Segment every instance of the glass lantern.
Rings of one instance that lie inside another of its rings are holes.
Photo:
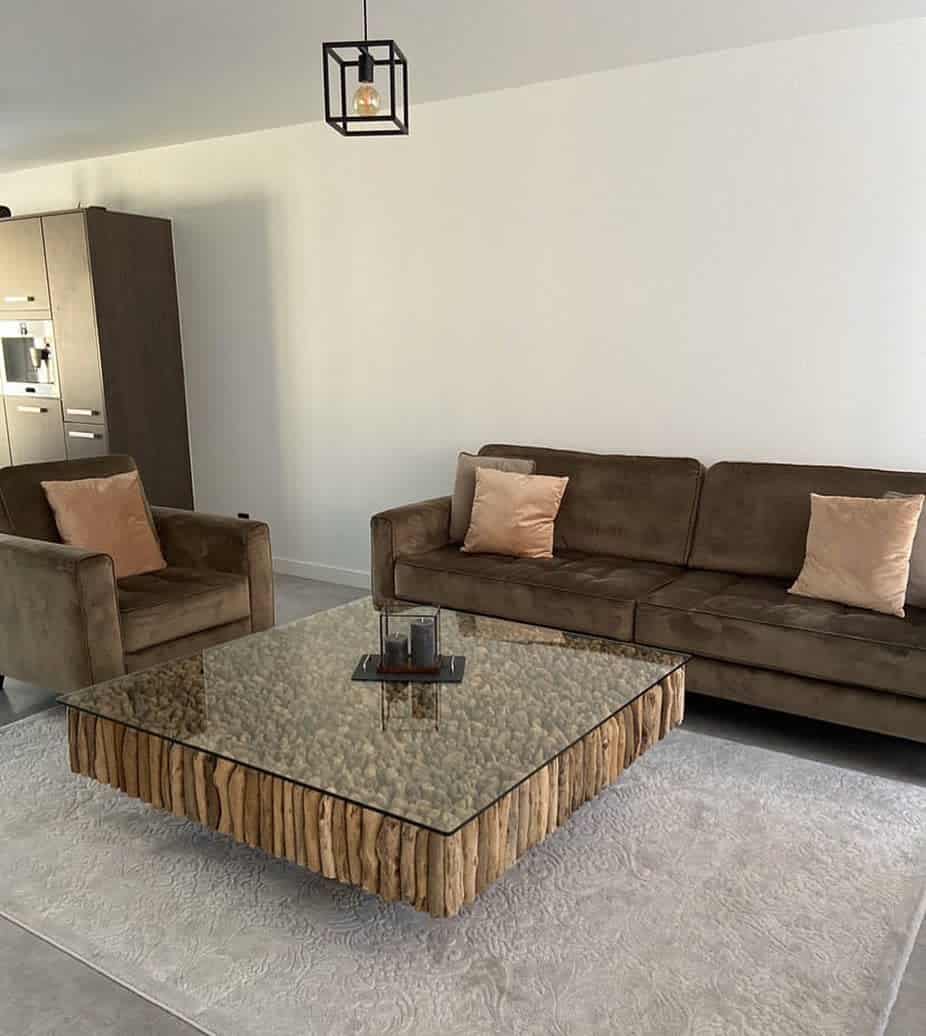
[[[441,664],[440,625],[440,607],[423,606],[404,609],[384,609],[380,614],[380,656],[378,672],[382,674],[398,675],[409,674],[439,674]]]

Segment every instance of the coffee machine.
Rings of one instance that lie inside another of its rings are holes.
[[[3,393],[8,396],[36,396],[58,398],[60,394],[54,348],[53,326],[51,320],[15,320],[0,322],[0,372]]]

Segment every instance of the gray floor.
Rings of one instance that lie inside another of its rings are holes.
[[[180,1036],[199,1031],[19,927],[0,918],[0,1034],[15,1036]],[[691,696],[686,708],[686,728],[900,780],[926,785],[926,752],[921,746],[749,708]],[[926,932],[923,928],[908,968],[885,1036],[922,1036],[926,1031]],[[360,590],[285,576],[277,576],[277,621],[283,623],[364,596]],[[0,727],[53,705],[54,695],[10,680],[0,698]]]

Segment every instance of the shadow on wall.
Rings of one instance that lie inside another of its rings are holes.
[[[271,250],[268,200],[260,195],[246,194],[190,205],[173,199],[182,191],[177,184],[166,184],[163,192],[146,184],[135,187],[102,159],[75,165],[71,174],[71,202],[61,201],[61,207],[101,205],[112,210],[166,218],[172,221],[181,323],[195,503],[197,510],[228,514],[244,512],[265,519],[280,532],[286,509],[278,503],[282,485],[280,409],[286,387],[281,351],[285,343],[275,320],[274,291],[288,258],[278,242]]]
[[[285,263],[286,256],[271,254],[267,201],[261,197],[243,196],[207,204],[174,206],[169,214],[173,226],[182,327],[193,469],[197,509],[229,514],[245,512],[273,523],[284,513],[280,504],[281,470],[280,407],[286,387],[281,335],[275,321],[273,263]]]
[[[111,172],[105,161],[96,161],[89,163],[76,165],[71,176],[72,186],[73,207],[89,207],[95,205],[101,205],[112,210],[137,213],[143,215],[163,215],[163,213],[151,211],[132,202],[127,194],[119,187],[115,185]]]

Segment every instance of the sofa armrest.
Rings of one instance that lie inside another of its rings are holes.
[[[253,632],[273,627],[275,621],[270,531],[266,523],[156,506],[151,509],[163,553],[169,565],[188,568],[200,568],[245,575],[249,583],[251,626]]]
[[[57,691],[70,691],[120,676],[125,672],[113,561],[108,555],[57,543],[0,534],[0,673]]]
[[[446,496],[404,506],[379,513],[371,518],[371,570],[374,605],[378,608],[395,599],[395,563],[400,557],[439,548],[449,543],[449,532],[451,497]]]

